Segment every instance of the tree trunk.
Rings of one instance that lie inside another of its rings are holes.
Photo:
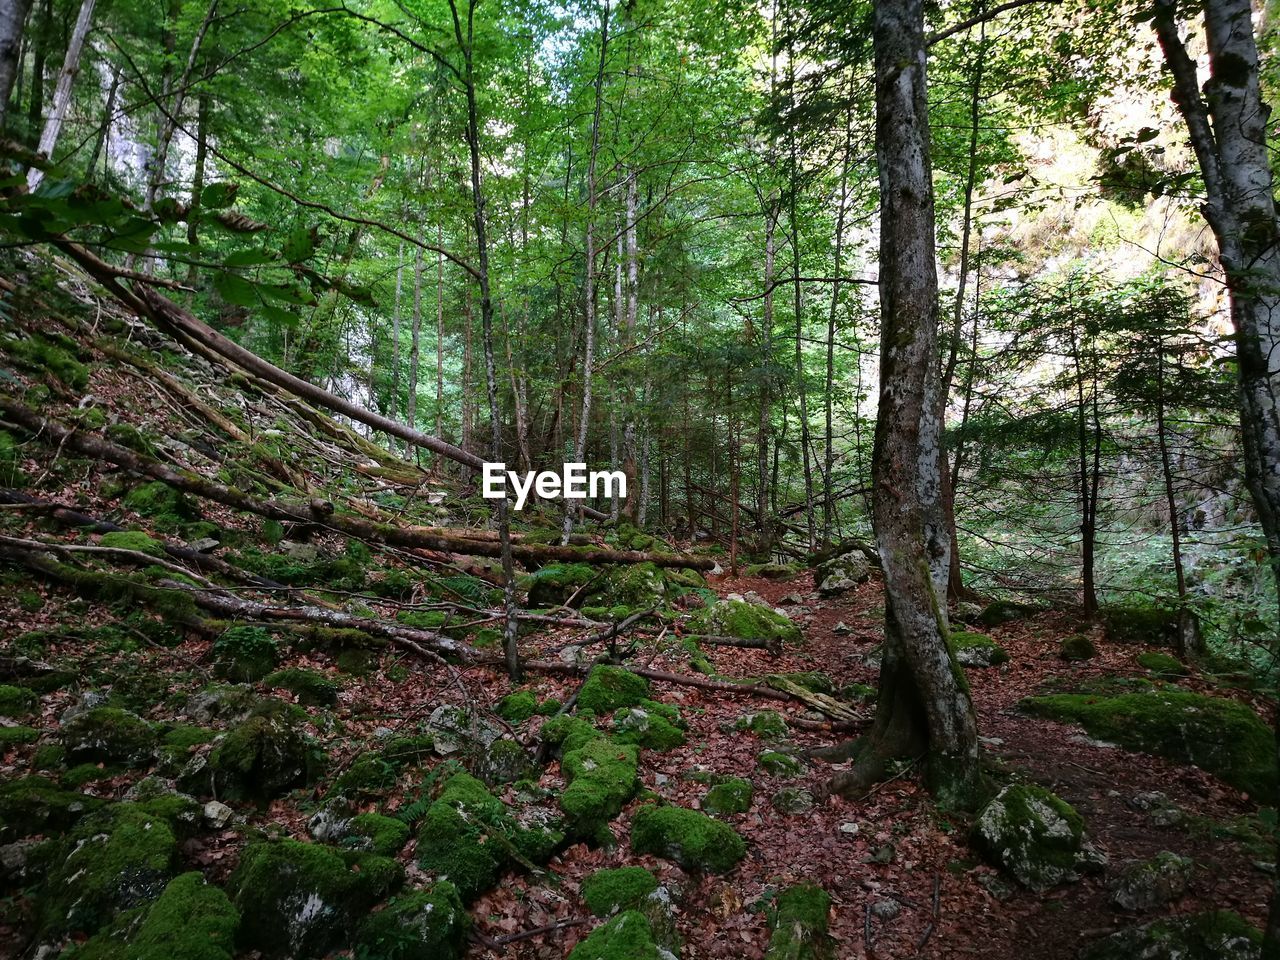
[[[120,84],[121,74],[119,67],[112,65],[111,78],[103,112],[104,119],[95,138],[93,150],[85,167],[85,178],[92,181],[96,166],[104,151],[112,124],[116,100]],[[192,229],[197,219],[188,213],[188,231]],[[201,169],[203,164],[203,156],[197,155],[197,170]],[[197,149],[203,150],[203,143]]]
[[[11,0],[0,7],[0,131],[5,130],[9,101],[15,81],[21,70],[21,60],[22,40],[26,21],[31,5],[31,0]]]
[[[32,59],[32,78],[30,100],[28,107],[28,128],[32,135],[42,127],[42,120],[44,103],[45,73],[53,19],[53,0],[45,0],[41,9],[39,24],[35,26],[31,43]]]
[[[1251,0],[1216,0],[1203,6],[1204,26],[1212,74],[1202,96],[1196,68],[1179,35],[1175,0],[1156,0],[1154,21],[1157,35],[1174,80],[1173,98],[1186,122],[1207,192],[1203,213],[1214,233],[1227,282],[1236,337],[1242,434],[1247,483],[1268,545],[1273,574],[1280,590],[1280,406],[1276,399],[1280,394],[1280,224],[1274,200],[1267,127],[1270,110],[1262,96]],[[1280,877],[1277,873],[1264,939],[1263,957],[1280,957]],[[1277,713],[1277,752],[1280,756],[1280,717]],[[1256,799],[1275,805],[1275,796]]]
[[[70,40],[56,89],[52,111],[43,129],[36,152],[52,161],[55,147],[69,108],[74,81],[80,69],[81,56],[85,40],[89,31],[96,0],[83,0]],[[42,171],[32,167],[27,174],[28,188],[34,191],[44,177]]]
[[[409,427],[416,429],[417,413],[417,395],[419,375],[422,305],[422,295],[423,259],[421,248],[415,250],[414,272],[413,307],[412,315],[408,383],[408,391],[406,399],[406,422]]]
[[[834,275],[827,329],[825,382],[824,387],[824,451],[822,472],[827,495],[824,500],[822,541],[824,545],[831,542],[835,505],[833,495],[835,454],[833,420],[835,381],[835,346],[841,287],[840,280],[843,268],[843,239],[848,200],[848,176],[853,147],[852,134],[852,80],[847,95],[851,103],[846,112],[846,122],[844,152],[842,157],[834,241]]]
[[[976,801],[979,769],[976,718],[964,675],[950,651],[941,592],[946,586],[932,575],[929,539],[946,531],[927,531],[929,500],[937,496],[941,456],[937,418],[937,282],[934,241],[935,228],[927,108],[923,0],[879,0],[874,11],[877,122],[876,151],[880,178],[881,227],[880,234],[881,364],[880,393],[873,459],[875,531],[884,571],[886,618],[884,653],[875,723],[856,768],[833,778],[832,789],[856,795],[881,776],[887,759],[923,751],[929,788],[946,806],[969,807]]]
[[[397,249],[397,264],[395,294],[393,303],[392,326],[391,389],[391,394],[388,406],[388,415],[391,420],[396,420],[399,406],[400,382],[400,325],[404,267],[403,254],[403,241]]]
[[[760,413],[757,434],[757,518],[760,541],[759,552],[765,557],[772,551],[773,534],[769,513],[770,495],[770,473],[769,444],[772,420],[772,348],[774,313],[774,281],[776,257],[776,231],[778,216],[776,204],[766,200],[765,215],[766,219],[763,314],[760,336],[761,340]]]

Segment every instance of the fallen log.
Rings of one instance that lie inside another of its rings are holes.
[[[319,524],[355,539],[405,548],[416,548],[474,556],[501,557],[501,543],[430,532],[433,528],[405,527],[375,522],[332,510],[331,506],[314,500],[307,504],[262,499],[219,484],[193,472],[175,470],[154,459],[90,433],[84,433],[51,418],[47,418],[9,396],[0,393],[0,413],[48,444],[59,444],[163,482],[179,490],[241,510],[284,522]],[[595,548],[519,543],[512,545],[512,555],[518,560],[540,564],[559,561],[568,562],[629,564],[650,562],[663,567],[711,569],[715,562],[707,558]]]

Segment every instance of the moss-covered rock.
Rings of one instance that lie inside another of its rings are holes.
[[[765,750],[758,756],[758,766],[771,776],[781,778],[791,778],[799,776],[805,772],[805,765],[800,759],[788,753],[776,750]]]
[[[41,930],[45,936],[74,932],[95,933],[122,912],[150,902],[160,895],[174,875],[179,843],[166,819],[137,804],[117,803],[85,818],[64,841],[65,857],[51,870],[40,905]]]
[[[1108,605],[1101,612],[1107,638],[1117,644],[1139,644],[1147,646],[1169,646],[1176,642],[1178,630],[1178,617],[1176,611],[1160,607],[1133,605]]]
[[[266,630],[260,627],[238,626],[227,630],[215,640],[213,647],[215,672],[222,678],[240,682],[254,682],[262,679],[272,672],[278,664],[279,656],[278,644]]]
[[[777,741],[787,739],[791,733],[785,718],[779,712],[771,710],[761,710],[738,717],[728,728],[735,732],[749,732],[767,741]]]
[[[11,780],[0,785],[0,840],[7,841],[37,834],[57,834],[71,828],[85,816],[103,806],[105,801],[73,791],[62,789],[53,781],[41,776],[32,776]]]
[[[248,845],[228,885],[242,919],[237,943],[242,950],[262,950],[265,954],[305,958],[320,957],[347,942],[356,923],[369,909],[395,889],[402,881],[402,869],[394,860],[286,839],[274,842],[259,842]]]
[[[191,872],[175,877],[151,906],[126,913],[109,928],[70,953],[69,960],[231,960],[239,923],[239,914],[221,889],[207,883],[199,872]]]
[[[1188,916],[1164,918],[1148,924],[1115,933],[1085,948],[1080,954],[1081,960],[1202,960],[1261,960],[1262,934],[1237,915],[1228,911],[1210,911]]]
[[[124,497],[123,503],[126,508],[147,519],[158,529],[167,531],[176,529],[183,524],[199,519],[199,511],[183,493],[160,481],[152,481],[134,488]]]
[[[832,945],[828,932],[829,895],[820,887],[808,883],[791,887],[781,892],[769,914],[771,934],[766,960],[826,960],[832,956]]]
[[[750,781],[743,778],[733,777],[711,787],[702,799],[701,808],[709,814],[720,816],[743,813],[750,809],[754,794],[754,788]]]
[[[1138,665],[1151,672],[1161,679],[1173,679],[1184,677],[1188,674],[1187,666],[1172,655],[1157,651],[1147,651],[1138,655],[1137,660]]]
[[[424,890],[418,890],[392,898],[382,910],[372,914],[360,924],[355,938],[356,956],[364,960],[457,960],[464,955],[470,922],[456,887],[446,881],[441,881]]]
[[[78,344],[66,337],[46,332],[39,332],[25,339],[6,341],[4,348],[17,365],[37,374],[51,376],[75,391],[83,391],[89,384],[89,368],[77,359]]]
[[[604,595],[608,603],[638,610],[659,607],[665,602],[667,586],[662,572],[654,563],[644,563],[623,565],[611,571],[605,581]]]
[[[105,533],[101,538],[99,542],[101,546],[116,549],[128,550],[160,557],[165,555],[164,545],[144,532],[135,530],[128,530]]]
[[[1156,754],[1175,761],[1192,764],[1206,770],[1258,799],[1272,796],[1278,782],[1274,738],[1266,724],[1248,706],[1233,700],[1170,690],[1153,690],[1110,697],[1081,694],[1060,694],[1026,698],[1020,708],[1035,715],[1080,723],[1091,736],[1120,744],[1129,749]]]
[[[655,943],[651,924],[642,912],[630,910],[619,914],[598,927],[571,951],[568,960],[675,960],[675,955]]]
[[[638,750],[634,745],[618,743],[606,737],[598,737],[563,755],[561,765],[567,784],[558,801],[569,822],[573,833],[580,837],[593,837],[608,824],[634,795],[638,787]]]
[[[515,782],[532,774],[533,760],[522,744],[513,739],[504,737],[491,742],[474,758],[470,760],[469,766],[474,774],[491,787]]]
[[[1038,785],[1015,784],[1003,788],[979,814],[972,831],[972,839],[976,848],[993,863],[1004,868],[1017,880],[1032,890],[1041,891],[1078,879],[1080,870],[1091,862],[1084,844],[1084,824],[1079,814],[1061,798]]]
[[[375,813],[364,813],[353,818],[349,823],[346,836],[343,840],[343,845],[350,848],[383,856],[392,856],[400,851],[408,841],[411,832],[409,827],[401,820]]]
[[[420,822],[417,839],[417,858],[422,869],[439,880],[447,880],[455,886],[464,903],[469,903],[496,883],[499,872],[509,859],[510,851],[502,841],[510,829],[505,805],[490,793],[480,781],[465,773],[458,773],[448,779]]]
[[[1059,654],[1062,659],[1070,661],[1083,661],[1095,658],[1098,652],[1091,638],[1084,634],[1074,634],[1066,637],[1061,641]]]
[[[751,564],[743,568],[743,575],[750,577],[761,577],[765,579],[776,581],[788,581],[796,577],[801,570],[796,565],[770,562]]]
[[[1031,605],[1010,600],[998,599],[985,606],[976,618],[981,625],[988,627],[993,627],[1024,618],[1036,612],[1037,608]]]
[[[297,696],[300,703],[317,706],[330,706],[336,703],[341,684],[325,674],[318,671],[301,668],[285,668],[269,674],[262,680],[267,687],[286,689]]]
[[[963,631],[953,631],[948,639],[958,662],[963,666],[971,668],[988,668],[1008,662],[1010,658],[1007,652],[992,638],[983,634]]]
[[[197,723],[205,726],[215,723],[233,723],[247,718],[259,703],[259,697],[250,687],[241,685],[212,684],[192,694],[187,700],[182,709],[183,714]]]
[[[682,726],[657,711],[640,706],[618,710],[613,716],[613,738],[616,742],[634,744],[644,748],[664,752],[685,744],[685,732]]]
[[[528,589],[529,606],[535,608],[561,606],[583,587],[597,580],[598,571],[589,564],[582,563],[549,564],[530,574]],[[574,602],[580,607],[587,598],[587,591],[583,589]]]
[[[563,714],[551,718],[542,725],[539,732],[540,740],[557,749],[562,756],[583,746],[590,741],[605,736],[592,723],[583,717]]]
[[[197,756],[179,780],[183,788],[193,793],[216,796],[224,800],[266,802],[312,780],[319,766],[316,749],[297,728],[290,713],[278,710],[253,715],[236,726],[219,741],[207,758]]]
[[[70,764],[91,763],[121,763],[127,765],[145,764],[154,757],[158,741],[157,734],[150,724],[135,714],[113,707],[98,707],[79,714],[64,723],[58,733]]]
[[[1118,877],[1112,890],[1111,901],[1116,907],[1127,911],[1140,912],[1152,910],[1178,899],[1186,892],[1194,867],[1194,861],[1170,851],[1162,851],[1153,858],[1130,865]]]
[[[530,690],[519,690],[507,695],[500,700],[497,707],[497,714],[510,723],[517,724],[522,724],[538,713],[538,699]]]
[[[598,714],[607,714],[624,707],[636,706],[649,697],[650,690],[648,681],[620,667],[598,664],[592,670],[579,695],[578,705],[581,710],[590,710]]]
[[[0,750],[32,743],[39,739],[40,732],[32,727],[20,725],[0,726]]]
[[[589,910],[596,916],[608,916],[616,912],[637,908],[658,886],[657,880],[651,872],[641,867],[623,867],[599,870],[582,882],[582,897]]]
[[[696,612],[691,619],[689,630],[691,634],[702,634],[714,636],[726,636],[749,640],[757,640],[776,645],[801,642],[802,636],[801,631],[790,619],[775,611],[759,605],[735,600],[722,600]]]
[[[634,852],[650,854],[672,860],[686,870],[724,873],[732,869],[746,855],[745,841],[733,828],[700,812],[673,806],[645,806],[636,812],[631,824],[631,845]]]
[[[834,596],[845,592],[869,580],[873,570],[871,562],[861,550],[851,550],[819,563],[814,567],[814,582],[822,596]]]

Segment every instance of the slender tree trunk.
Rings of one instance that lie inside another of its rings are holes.
[[[414,266],[413,310],[412,317],[408,385],[408,392],[406,400],[406,421],[409,426],[416,429],[417,415],[417,395],[419,379],[422,303],[423,258],[421,248],[416,248]]]
[[[52,160],[57,141],[69,108],[74,81],[79,71],[83,47],[92,22],[95,0],[82,0],[82,4],[73,30],[55,92],[52,112],[46,122],[37,147],[37,153]],[[43,178],[43,172],[33,167],[27,176],[29,190],[35,190]]]
[[[104,119],[95,138],[93,150],[85,167],[85,173],[86,179],[92,179],[98,162],[102,155],[112,126],[116,99],[120,84],[121,74],[119,67],[112,65],[111,78],[104,107]],[[189,231],[195,221],[195,217],[189,217]],[[203,157],[198,157],[198,163],[203,164]],[[197,149],[203,149],[202,143]]]
[[[395,295],[393,303],[392,326],[391,395],[388,407],[388,415],[391,420],[396,420],[399,406],[400,383],[400,346],[401,308],[404,266],[403,251],[404,243],[398,245]]]
[[[624,231],[625,249],[625,273],[623,321],[620,349],[629,352],[634,345],[638,311],[638,252],[636,219],[637,215],[637,177],[635,172],[628,172],[626,180],[626,203]],[[623,471],[627,478],[627,496],[623,512],[631,523],[643,526],[641,492],[637,483],[637,420],[634,373],[623,378],[623,424],[622,447]]]
[[[853,149],[852,132],[852,105],[846,111],[845,145],[842,159],[834,242],[834,275],[827,329],[824,395],[824,451],[822,472],[827,495],[824,499],[822,540],[825,544],[831,542],[835,505],[833,493],[835,453],[833,419],[835,384],[835,347],[841,288],[841,277],[843,269],[843,239],[848,200],[848,178],[850,161]],[[852,104],[852,80],[847,94]]]
[[[467,138],[469,150],[471,186],[478,261],[477,265],[487,392],[492,434],[491,455],[494,462],[502,461],[502,436],[493,335],[493,304],[490,287],[486,216],[479,142],[480,132],[473,67],[475,0],[470,0],[467,9],[465,36],[455,0],[449,0],[456,39],[464,57],[467,107]],[[512,683],[520,682],[522,671],[517,643],[517,610],[515,600],[515,576],[507,501],[504,497],[496,500],[504,586],[505,613],[504,648],[508,673]]]
[[[41,9],[39,24],[35,27],[31,44],[32,58],[32,80],[30,98],[28,109],[28,128],[33,136],[36,130],[42,129],[42,121],[44,105],[45,74],[53,20],[53,0],[45,0]]]
[[[778,218],[777,205],[771,201],[766,201],[765,215],[766,219],[763,314],[760,332],[761,344],[760,413],[757,431],[757,473],[756,512],[760,539],[759,552],[766,557],[772,552],[773,530],[770,510],[770,472],[769,445],[772,421],[772,351],[774,312],[774,287],[776,256],[776,230]]]
[[[584,330],[585,343],[582,376],[583,380],[581,418],[577,426],[573,451],[573,462],[584,462],[591,412],[594,360],[596,313],[595,217],[598,198],[596,194],[596,175],[599,147],[599,131],[603,100],[603,84],[609,35],[610,3],[606,0],[601,13],[599,61],[594,82],[594,103],[590,137],[590,148],[586,178],[587,214],[585,237]],[[565,510],[563,519],[561,543],[567,543],[572,531],[573,518],[577,503],[573,498],[565,497]]]
[[[444,384],[444,325],[443,302],[443,254],[437,254],[436,300],[436,357],[435,432],[437,436],[443,437]],[[443,250],[443,224],[438,225],[437,246]]]
[[[31,0],[11,0],[0,6],[0,131],[5,130],[9,103],[15,81],[21,70],[21,55],[25,25],[31,5]]]
[[[948,629],[940,596],[946,585],[931,574],[930,538],[946,530],[928,532],[928,501],[936,496],[941,465],[941,446],[936,411],[938,293],[934,241],[935,229],[927,106],[923,0],[878,0],[874,15],[876,83],[876,149],[880,180],[881,225],[880,238],[881,363],[880,394],[873,461],[875,530],[884,572],[886,615],[884,654],[875,723],[855,770],[835,776],[831,788],[856,795],[882,776],[888,757],[924,752],[928,787],[948,806],[970,807],[977,797],[979,764],[975,713],[963,672],[948,649]]]

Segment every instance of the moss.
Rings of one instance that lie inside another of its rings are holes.
[[[38,771],[45,771],[59,769],[65,765],[66,751],[60,744],[46,744],[36,750],[32,760],[32,768]]]
[[[141,531],[119,531],[104,534],[99,541],[101,546],[116,549],[128,550],[145,553],[156,556],[163,556],[165,551],[163,544]]]
[[[162,749],[172,754],[180,756],[189,753],[193,748],[213,741],[217,735],[214,730],[200,726],[184,724],[177,724],[165,733],[161,741]]]
[[[473,772],[490,786],[511,783],[522,779],[529,775],[532,764],[529,752],[517,741],[510,738],[500,738],[493,741],[474,762]]]
[[[595,916],[607,916],[617,911],[635,908],[659,886],[657,880],[649,870],[639,867],[622,867],[620,868],[599,870],[582,882],[581,894],[587,907]]]
[[[1059,654],[1062,659],[1073,661],[1082,661],[1091,659],[1097,656],[1097,650],[1091,639],[1087,635],[1081,634],[1068,635],[1062,640]]]
[[[775,907],[770,911],[769,920],[772,933],[765,960],[824,960],[832,956],[832,947],[828,932],[828,915],[830,907],[830,897],[822,888],[815,885],[803,884],[788,888],[778,896]]]
[[[1010,658],[1007,652],[992,638],[983,634],[961,631],[953,631],[948,638],[952,651],[963,666],[972,667],[986,667],[995,666],[1008,662]]]
[[[749,732],[765,740],[784,740],[789,736],[790,730],[784,717],[776,711],[770,710],[764,710],[747,714],[734,721],[732,729],[738,732]]]
[[[288,840],[254,843],[247,847],[229,885],[242,918],[237,944],[240,949],[305,958],[320,957],[345,943],[359,918],[401,883],[401,866],[388,858],[336,850],[321,845]]]
[[[184,774],[183,789],[216,794],[220,799],[236,801],[252,800],[266,802],[313,779],[318,764],[311,745],[296,728],[287,715],[259,715],[250,717],[239,724],[221,740],[209,756],[205,767],[199,767]]]
[[[1138,655],[1137,664],[1162,678],[1175,678],[1187,676],[1188,672],[1186,665],[1173,656],[1168,654],[1156,651],[1148,651]]]
[[[213,649],[215,672],[222,678],[242,682],[252,682],[265,678],[276,666],[279,659],[278,644],[264,628],[238,625],[227,630],[214,642]]]
[[[48,834],[59,833],[71,828],[85,816],[104,805],[103,800],[60,788],[52,781],[44,777],[31,776],[0,783],[0,840],[10,840],[35,834]]]
[[[771,580],[784,581],[793,579],[799,573],[799,569],[796,565],[767,562],[747,565],[743,570],[744,575],[750,577],[760,577]]]
[[[440,882],[427,889],[415,891],[393,898],[384,909],[367,917],[358,928],[355,944],[358,960],[457,960],[464,955],[470,922],[456,887],[447,882]]]
[[[1255,960],[1261,955],[1262,933],[1231,911],[1208,911],[1187,916],[1163,918],[1139,927],[1123,930],[1085,948],[1080,954],[1081,960],[1128,960],[1139,957],[1149,960]]]
[[[166,820],[134,804],[120,803],[87,817],[64,842],[65,857],[50,874],[40,906],[42,933],[46,936],[72,932],[95,933],[122,911],[147,903],[159,896],[173,875],[178,849],[178,841]]]
[[[45,604],[45,599],[40,593],[34,590],[19,590],[16,595],[19,608],[23,611],[29,613],[37,612],[43,609]]]
[[[324,674],[317,671],[300,668],[287,668],[273,672],[262,680],[267,687],[287,689],[297,696],[300,703],[316,706],[330,706],[336,703],[341,685]]]
[[[173,878],[153,906],[126,913],[116,924],[72,952],[68,960],[231,960],[235,937],[239,924],[239,915],[223,891],[207,883],[199,872],[191,872]]]
[[[576,837],[594,836],[621,812],[622,808],[634,795],[638,786],[638,750],[634,745],[622,744],[603,737],[588,741],[582,746],[564,754],[561,765],[568,784],[558,799]]]
[[[589,936],[577,944],[569,955],[568,960],[661,960],[672,955],[668,952],[663,951],[654,943],[652,929],[649,921],[641,912],[629,910],[614,917],[595,929]]]
[[[471,645],[478,649],[486,649],[495,647],[501,644],[503,637],[502,631],[495,628],[481,628],[474,633],[471,638]]]
[[[666,584],[661,570],[650,561],[616,568],[607,576],[603,593],[609,603],[635,610],[641,610],[662,605],[666,596]]]
[[[637,811],[632,821],[631,834],[632,851],[639,854],[647,853],[673,860],[686,870],[722,873],[732,869],[746,854],[746,845],[741,836],[726,824],[699,812],[679,807],[666,806],[662,807],[648,806]]]
[[[166,530],[175,529],[182,524],[199,518],[198,511],[183,494],[160,481],[153,481],[132,489],[123,499],[124,506],[135,513],[151,520],[158,529]]]
[[[1169,646],[1176,641],[1178,625],[1176,611],[1158,607],[1133,605],[1129,606],[1107,606],[1101,613],[1108,639],[1115,643],[1151,646]]]
[[[151,725],[137,715],[125,710],[112,707],[99,707],[80,714],[63,724],[59,734],[60,739],[67,752],[68,762],[75,764],[83,763],[116,762],[132,765],[144,763],[153,758],[158,739]]]
[[[159,451],[155,443],[145,436],[141,431],[131,424],[120,422],[107,427],[105,433],[107,438],[113,442],[153,458],[157,456]]]
[[[1033,890],[1043,891],[1061,883],[1076,879],[1081,860],[1084,821],[1073,808],[1058,796],[1038,785],[1015,784],[1006,787],[981,811],[973,827],[972,838],[975,847],[992,862],[1004,868],[1020,882]]]
[[[786,617],[760,605],[732,600],[722,600],[694,613],[690,623],[690,633],[733,637],[741,639],[762,641],[772,644],[799,643],[803,638],[799,628]]]
[[[108,779],[117,776],[122,772],[121,768],[91,763],[87,763],[72,767],[63,774],[60,781],[66,787],[75,788],[101,780]]]
[[[749,780],[734,777],[710,788],[704,797],[701,804],[702,809],[710,814],[719,816],[743,813],[750,809],[755,789]]]
[[[447,880],[455,886],[464,903],[469,903],[495,884],[500,871],[507,861],[509,851],[500,840],[509,826],[505,805],[488,791],[480,781],[465,773],[457,773],[446,781],[440,794],[428,809],[420,824],[417,839],[418,866],[440,880]]]
[[[340,671],[357,676],[363,676],[369,674],[377,663],[377,652],[365,649],[352,648],[343,650],[335,657],[335,664]]]
[[[497,705],[497,714],[509,722],[515,724],[524,723],[538,712],[538,704],[536,696],[529,690],[521,690],[505,696]]]
[[[1021,708],[1035,715],[1080,723],[1091,736],[1117,743],[1129,749],[1153,753],[1175,761],[1195,765],[1259,799],[1272,797],[1277,784],[1274,735],[1252,709],[1234,700],[1168,690],[1100,697],[1081,694],[1062,694],[1034,697],[1022,701]]]
[[[548,698],[538,703],[536,710],[537,714],[543,716],[552,716],[558,713],[562,708],[563,704],[559,699],[553,698]]]
[[[680,725],[657,711],[639,707],[618,709],[613,718],[613,738],[616,742],[634,744],[643,748],[666,752],[684,744],[686,739],[685,732]]]
[[[597,570],[587,563],[569,563],[567,564],[550,564],[535,571],[530,575],[528,583],[528,599],[530,607],[545,607],[561,605],[570,599],[579,589],[597,578]],[[586,598],[584,590],[578,597],[579,606]]]
[[[0,750],[35,742],[39,737],[39,731],[25,726],[0,726]]]
[[[758,766],[771,776],[782,778],[791,778],[801,775],[805,769],[803,762],[790,754],[775,750],[766,750],[759,755]]]
[[[821,671],[801,671],[774,675],[815,693],[826,695],[833,695],[836,690],[835,684],[829,675]]]
[[[977,618],[978,622],[987,627],[993,627],[1024,618],[1036,612],[1036,608],[1030,605],[1008,600],[998,599],[987,605],[979,614]]]
[[[564,714],[552,718],[545,722],[539,731],[539,735],[542,741],[559,749],[562,755],[578,749],[593,740],[604,736],[590,721],[581,717]]]
[[[20,717],[29,715],[37,705],[39,701],[37,694],[29,689],[12,685],[0,684],[0,716],[7,717]]]
[[[9,432],[0,429],[0,487],[21,488],[27,485],[28,479],[21,468],[22,457],[20,445]]]
[[[4,346],[17,365],[35,372],[49,375],[76,391],[84,390],[89,384],[89,368],[74,356],[79,347],[72,341],[42,333],[38,333],[28,339],[7,341]]]
[[[343,841],[346,845],[384,856],[393,856],[407,843],[410,835],[410,828],[403,821],[375,813],[364,813],[353,818],[350,824],[348,837]]]
[[[649,684],[647,680],[619,667],[600,664],[593,668],[579,695],[578,704],[580,709],[591,710],[600,714],[610,713],[620,708],[635,706],[649,697]]]
[[[708,676],[715,677],[718,673],[714,665],[708,658],[695,637],[687,636],[681,639],[681,646],[690,659],[690,667],[696,672]]]

